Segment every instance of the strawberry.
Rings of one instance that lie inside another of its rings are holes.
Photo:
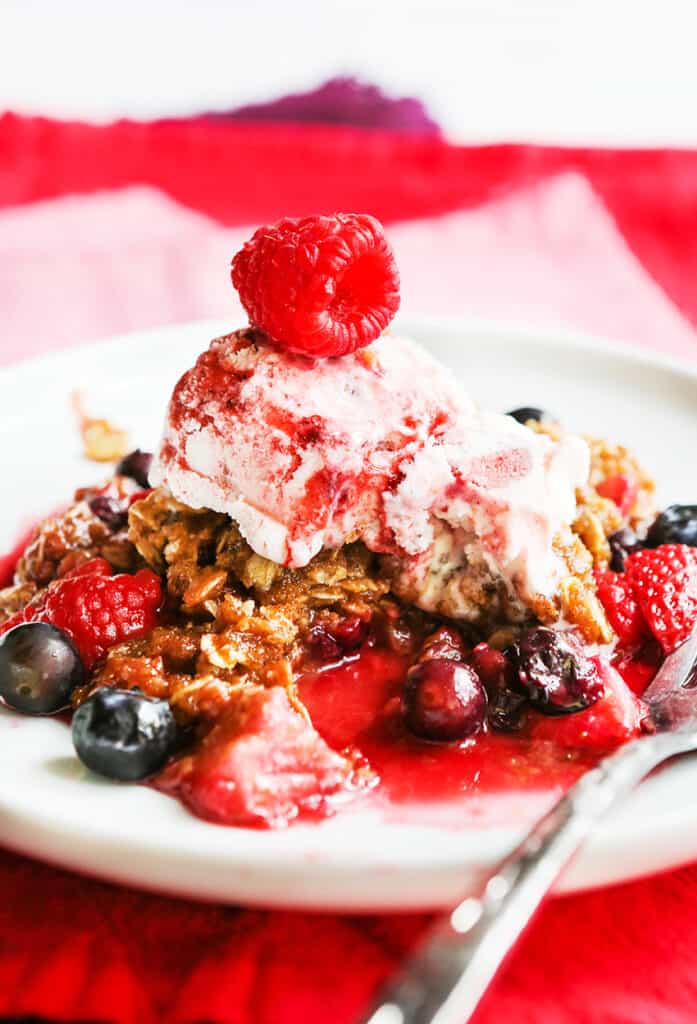
[[[595,575],[598,597],[605,611],[609,621],[623,647],[639,646],[651,633],[641,608],[635,596],[631,579],[624,574],[608,571],[596,571]]]
[[[682,544],[670,544],[651,549],[644,549],[631,554],[626,561],[625,574],[633,589],[634,594],[653,635],[659,642],[665,654],[671,653],[684,641],[697,623],[697,549]]]

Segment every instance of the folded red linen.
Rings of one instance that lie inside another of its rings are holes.
[[[583,175],[605,203],[626,240],[646,268],[694,324],[697,317],[697,151],[577,149],[517,145],[453,146],[438,137],[327,125],[272,124],[204,118],[147,123],[122,121],[106,127],[8,115],[0,116],[0,207],[63,195],[117,188],[136,183],[153,185],[190,208],[201,211],[225,225],[262,223],[286,215],[343,210],[368,210],[386,222],[442,214],[457,208],[474,206],[570,169]]]
[[[353,1024],[380,982],[397,966],[428,923],[424,915],[341,916],[225,908],[155,896],[86,879],[9,854],[0,854],[3,903],[0,915],[0,1019],[36,1015],[54,1021],[94,1021],[127,1024]],[[697,1016],[697,867],[606,890],[549,901],[485,998],[472,1024],[692,1024]]]

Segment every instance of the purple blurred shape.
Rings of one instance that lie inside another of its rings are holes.
[[[208,116],[237,120],[287,121],[341,124],[431,135],[440,135],[440,127],[431,117],[422,102],[415,98],[406,97],[393,99],[385,95],[379,87],[348,77],[337,77],[310,91],[288,95],[266,103],[250,104],[225,112],[215,112]]]

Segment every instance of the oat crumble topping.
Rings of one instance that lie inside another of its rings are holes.
[[[91,511],[89,501],[97,492],[126,496],[130,486],[119,476],[100,489],[81,489],[70,508],[43,521],[18,562],[14,584],[0,592],[0,624],[27,604],[41,588],[92,557],[105,557],[116,571],[132,572],[147,565],[163,576],[167,588],[163,622],[144,638],[112,647],[87,684],[75,692],[75,705],[100,685],[138,688],[148,695],[168,698],[179,721],[209,726],[241,693],[257,687],[283,686],[296,710],[305,713],[295,688],[295,674],[311,655],[311,632],[319,626],[331,630],[348,617],[367,622],[372,619],[376,631],[388,632],[391,645],[413,646],[435,622],[433,617],[402,605],[390,593],[391,560],[374,555],[358,542],[335,551],[323,550],[303,569],[287,569],[255,554],[229,516],[190,508],[175,500],[165,489],[156,489],[130,506],[128,527],[114,531]],[[568,569],[555,600],[539,597],[533,601],[533,613],[541,623],[552,624],[562,617],[591,642],[608,643],[614,636],[596,594],[593,569],[606,566],[610,556],[608,536],[624,525],[636,525],[650,514],[653,483],[626,448],[588,437],[592,460],[589,486],[577,492],[577,514],[571,528],[554,542]],[[626,517],[614,503],[598,494],[595,488],[607,475],[629,473],[638,481],[639,497]],[[514,642],[523,623],[492,622],[485,634],[467,636],[473,643],[485,637],[493,648],[502,650]],[[561,426],[531,422],[528,427],[559,439]]]

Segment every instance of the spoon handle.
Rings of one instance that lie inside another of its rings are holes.
[[[628,743],[587,772],[532,829],[518,847],[488,876],[478,897],[465,898],[454,911],[439,920],[404,968],[384,991],[362,1024],[466,1024],[503,961],[516,942],[554,882],[599,820],[652,770],[666,758],[697,747],[696,733],[659,734]]]

